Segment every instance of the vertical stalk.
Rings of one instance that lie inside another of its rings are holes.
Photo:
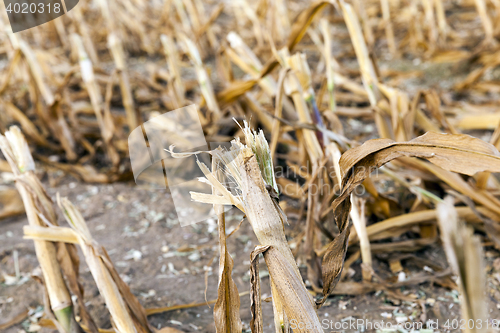
[[[11,167],[12,171],[16,176],[16,187],[20,194],[24,204],[29,225],[36,227],[47,227],[38,215],[43,213],[45,209],[51,210],[53,207],[37,207],[36,202],[45,202],[46,198],[37,197],[39,193],[43,196],[44,192],[39,181],[34,172],[35,166],[26,141],[19,128],[13,125],[5,134],[5,136],[0,135],[0,148]],[[51,308],[58,322],[58,328],[61,333],[68,333],[72,332],[76,329],[77,325],[73,316],[73,309],[72,300],[63,277],[59,263],[57,259],[55,244],[51,242],[46,241],[34,240],[36,255],[40,265],[49,299]],[[54,211],[47,211],[46,214],[54,215]],[[54,221],[53,216],[45,216],[50,220]]]
[[[361,199],[351,194],[351,200],[352,208],[350,214],[354,226],[359,239],[361,252],[362,264],[363,262],[362,272],[363,280],[367,281],[371,281],[371,275],[372,259],[369,240],[366,227],[365,210],[365,202]]]
[[[78,26],[78,30],[83,39],[85,46],[94,65],[99,65],[99,59],[94,45],[90,34],[88,26],[85,21],[82,14],[80,6],[76,6],[75,8],[68,13],[69,17],[76,21]]]
[[[291,96],[297,110],[298,116],[300,121],[307,124],[313,123],[311,116],[304,98],[304,94],[308,94],[305,96],[313,96],[313,93],[310,81],[310,74],[309,69],[305,60],[305,55],[301,54],[297,54],[291,57],[285,56],[286,61],[288,66],[294,70],[287,76],[284,82],[284,87],[286,94]],[[305,129],[302,131],[307,148],[307,152],[312,162],[317,162],[324,156],[323,151],[315,132],[311,130]],[[321,119],[319,115],[315,113],[316,121],[317,122]]]
[[[195,44],[187,36],[183,35],[182,38],[186,46],[189,56],[195,67],[201,91],[206,103],[209,110],[214,114],[214,118],[217,119],[221,116],[221,112],[218,103],[209,77],[203,65],[200,54]]]
[[[434,9],[432,5],[432,0],[422,0],[423,5],[425,13],[425,18],[427,22],[427,24],[429,28],[429,35],[430,47],[428,52],[431,53],[435,50],[438,34],[436,27],[436,24],[434,14]]]
[[[446,41],[446,38],[448,26],[447,25],[445,12],[442,0],[433,0],[435,1],[435,5],[437,17],[439,33],[441,37],[441,41],[444,42]]]
[[[323,36],[324,42],[324,53],[326,69],[327,83],[327,88],[329,95],[329,99],[330,109],[334,113],[336,110],[336,104],[334,90],[334,84],[335,86],[334,77],[334,71],[332,65],[331,56],[332,58],[331,51],[331,42],[328,22],[325,18],[320,21],[320,25]]]
[[[102,136],[107,150],[108,156],[113,164],[113,165],[117,165],[121,159],[112,144],[112,140],[114,133],[114,124],[110,112],[102,108],[102,98],[99,86],[95,79],[92,63],[87,54],[80,36],[77,34],[73,34],[72,37],[73,46],[77,51],[79,56],[79,60],[82,79],[86,87]]]
[[[126,68],[126,62],[124,53],[122,43],[118,36],[112,32],[108,36],[108,46],[111,50],[114,60],[116,67],[118,70],[120,83],[120,87],[122,94],[122,98],[124,106],[126,113],[127,121],[129,128],[130,132],[139,126],[139,120],[136,112],[132,94],[129,80],[128,75]]]
[[[353,3],[354,7],[360,18],[361,23],[364,34],[364,36],[369,47],[372,48],[375,41],[373,34],[372,28],[371,24],[370,19],[365,9],[364,3],[362,3],[362,0],[354,0]]]
[[[173,89],[175,97],[177,101],[178,107],[182,106],[184,102],[185,89],[181,78],[180,65],[179,60],[180,58],[178,54],[176,45],[171,37],[163,34],[160,37],[160,38],[167,61],[169,70],[170,77],[172,80],[174,89]]]
[[[485,43],[489,44],[493,42],[494,40],[494,35],[493,26],[491,20],[488,15],[485,0],[475,0],[476,7],[482,23],[484,29],[486,38],[485,39]]]
[[[389,1],[387,0],[379,0],[381,1],[381,5],[384,24],[386,35],[387,40],[389,49],[392,55],[395,56],[397,55],[397,49],[396,47],[394,33],[390,16],[390,12]]]
[[[491,173],[487,172],[480,172],[476,177],[476,184],[479,189],[486,189],[488,181],[489,178]],[[490,140],[490,143],[496,147],[497,149],[500,148],[500,123],[499,123],[494,131]]]

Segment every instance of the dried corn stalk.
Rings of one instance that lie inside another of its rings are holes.
[[[175,98],[179,108],[183,105],[184,101],[185,89],[181,77],[179,57],[176,45],[171,37],[166,35],[161,35],[160,38],[167,61],[168,65],[169,73],[170,77],[173,82],[174,92]]]
[[[110,33],[108,36],[108,46],[111,50],[117,70],[118,70],[123,103],[125,110],[128,124],[130,132],[139,126],[139,119],[135,107],[129,79],[128,74],[126,67],[126,61],[122,43],[118,36],[114,33]]]
[[[390,10],[389,1],[387,0],[379,0],[381,1],[381,5],[383,17],[383,22],[386,33],[386,37],[389,48],[390,51],[393,56],[397,56],[397,51],[394,34],[393,28],[390,15]]]
[[[75,206],[68,200],[58,196],[58,204],[71,227],[72,228],[52,226],[48,228],[42,228],[35,226],[24,227],[24,237],[28,239],[54,241],[80,245],[91,273],[111,315],[113,327],[119,332],[142,333],[152,333],[148,323],[145,310],[116,271],[104,247],[100,246],[93,238],[81,214]]]
[[[436,23],[434,15],[433,1],[431,0],[422,0],[423,5],[425,13],[425,17],[429,32],[429,38],[430,44],[429,53],[433,52],[436,47],[436,44],[438,36],[438,31],[436,28]]]
[[[332,66],[331,43],[329,27],[328,21],[326,19],[322,19],[320,22],[321,31],[323,36],[324,44],[324,50],[323,55],[325,59],[326,72],[327,80],[327,87],[329,95],[330,110],[334,112],[336,111],[336,106],[334,88],[335,84],[334,75],[335,75],[334,70]]]
[[[351,194],[351,199],[350,197],[352,208],[350,214],[356,233],[359,238],[361,254],[362,262],[362,276],[365,281],[371,281],[372,261],[369,238],[368,238],[366,226],[365,208],[365,202],[361,199]]]
[[[94,240],[81,214],[75,206],[67,199],[58,197],[58,203],[67,221],[71,226],[85,257],[88,266],[99,290],[104,299],[112,317],[114,326],[118,332],[129,333],[147,333],[151,332],[146,317],[145,311],[128,287],[119,276],[114,267],[105,249]],[[68,229],[65,233],[69,233]]]
[[[16,178],[16,187],[20,194],[24,204],[29,224],[35,227],[46,227],[46,221],[56,222],[55,214],[52,207],[52,203],[34,172],[35,166],[26,141],[19,128],[14,126],[4,135],[0,135],[0,148],[9,163]],[[56,255],[57,251],[54,243],[47,241],[35,240],[35,250],[42,272],[51,308],[57,320],[58,330],[62,333],[79,332],[79,327],[74,318],[73,309],[73,304]]]
[[[377,86],[378,80],[373,64],[369,56],[369,53],[361,29],[359,21],[350,4],[348,4],[341,0],[340,2],[345,22],[349,31],[355,52],[358,60],[364,86],[368,94],[369,99],[372,106],[376,105],[380,97],[380,93]]]
[[[13,46],[16,50],[20,50],[22,55],[26,61],[29,69],[29,73],[45,102],[46,108],[42,108],[38,112],[43,121],[43,124],[47,126],[53,134],[59,141],[66,154],[66,157],[70,160],[75,160],[77,156],[75,152],[75,143],[70,131],[67,123],[61,111],[60,106],[47,82],[42,70],[42,67],[33,49],[19,36],[11,33],[9,37]],[[7,85],[8,81],[4,83]]]
[[[355,10],[359,16],[363,29],[364,33],[368,46],[373,47],[374,43],[374,38],[372,28],[370,21],[370,18],[367,13],[366,9],[362,0],[354,0],[353,3]]]
[[[439,31],[442,42],[446,42],[446,38],[448,33],[448,29],[449,29],[446,19],[445,8],[444,10],[443,0],[435,0],[434,4],[435,4],[436,13],[437,17]]]
[[[278,296],[284,300],[283,306],[287,314],[293,314],[293,316],[289,316],[290,320],[290,328],[295,332],[323,332],[323,328],[318,318],[314,307],[310,307],[310,300],[311,296],[303,286],[302,278],[283,256],[278,250],[268,244],[267,246],[258,246],[252,253],[253,267],[257,267],[257,255],[262,253],[269,271],[270,276],[279,277],[275,278],[276,290],[273,294],[273,298]],[[278,332],[283,332],[283,329]]]
[[[500,154],[494,146],[479,139],[464,135],[427,133],[408,142],[399,143],[386,139],[376,139],[367,141],[361,146],[352,149],[343,154],[340,160],[340,167],[342,174],[342,191],[332,204],[332,208],[335,213],[335,218],[340,234],[329,244],[323,259],[323,267],[324,297],[320,304],[326,300],[326,296],[332,293],[340,278],[347,248],[349,234],[348,217],[351,207],[350,201],[346,200],[355,188],[365,180],[373,170],[396,158],[404,156],[412,156],[426,159],[435,165],[447,170],[472,175],[478,172],[488,170],[494,172],[500,172]]]
[[[216,331],[223,333],[240,332],[242,329],[242,324],[239,313],[240,309],[240,300],[237,287],[232,278],[233,261],[227,249],[226,242],[225,214],[223,209],[223,205],[219,204],[214,204],[214,210],[218,216],[218,226],[220,251],[219,268],[219,278],[218,295],[217,300],[214,306],[214,316]],[[218,159],[215,156],[212,161],[212,168],[214,176],[218,181],[223,181],[222,171],[217,168]],[[213,187],[213,195],[219,195],[219,191]]]
[[[180,35],[186,47],[186,50],[191,60],[195,67],[197,75],[198,81],[200,85],[201,92],[204,98],[208,108],[213,114],[214,118],[216,119],[220,117],[221,113],[210,79],[204,67],[199,51],[194,42],[190,40],[186,35]]]
[[[479,237],[473,235],[473,230],[465,226],[464,222],[458,219],[457,213],[454,206],[452,197],[447,197],[444,201],[438,205],[438,217],[444,249],[449,263],[454,273],[458,276],[460,289],[462,317],[468,324],[470,319],[474,323],[483,322],[487,320],[489,314],[487,310],[485,263],[484,262],[484,255]],[[488,332],[486,325],[466,325],[465,332],[470,333]]]
[[[73,20],[77,22],[79,34],[82,36],[85,45],[86,51],[87,49],[91,60],[94,65],[99,66],[99,59],[93,42],[90,34],[89,27],[85,21],[82,14],[82,10],[80,6],[76,6],[74,9],[67,13],[69,17]]]
[[[484,28],[486,37],[484,41],[485,43],[489,44],[494,43],[494,34],[493,25],[489,16],[488,15],[487,11],[486,2],[485,0],[474,0],[479,15]]]
[[[199,164],[207,179],[223,195],[219,196],[192,193],[193,200],[210,203],[217,201],[222,204],[234,203],[245,213],[261,245],[266,246],[272,246],[271,259],[266,261],[270,268],[270,273],[275,319],[276,332],[287,331],[289,326],[288,320],[305,320],[309,330],[293,330],[297,332],[322,332],[321,326],[315,310],[315,305],[305,286],[285,236],[283,223],[286,219],[277,202],[273,199],[276,185],[269,148],[263,133],[252,132],[246,123],[244,129],[247,145],[243,145],[238,139],[232,141],[232,149],[226,152],[216,151],[210,152],[220,160],[228,175],[237,185],[236,191],[242,195],[237,196],[228,191],[208,170],[204,164]],[[288,304],[291,296],[295,300],[298,294],[299,298],[295,304]]]
[[[118,165],[120,158],[112,141],[115,130],[114,123],[110,112],[102,107],[102,97],[100,89],[94,75],[93,65],[86,52],[82,41],[79,35],[73,33],[72,38],[73,46],[77,51],[79,56],[79,60],[82,79],[86,87],[101,133],[103,139],[107,150],[108,156],[114,166]]]
[[[307,124],[312,124],[313,122],[308,108],[306,102],[306,98],[314,101],[314,93],[312,89],[311,82],[310,71],[305,58],[305,54],[296,54],[290,58],[287,54],[286,49],[281,50],[283,57],[287,64],[292,70],[285,79],[284,83],[284,87],[286,94],[291,96],[295,105],[300,121]],[[315,132],[311,130],[304,129],[302,131],[305,142],[307,148],[307,152],[312,162],[317,162],[324,156],[321,145]],[[318,122],[321,118],[319,114],[314,114]]]

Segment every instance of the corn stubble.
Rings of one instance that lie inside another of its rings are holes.
[[[262,132],[252,132],[245,123],[244,133],[247,145],[243,145],[239,140],[232,141],[233,148],[228,152],[216,151],[211,153],[222,162],[228,174],[237,184],[240,195],[235,196],[229,191],[203,198],[200,194],[193,193],[193,198],[202,202],[238,203],[238,207],[245,213],[261,245],[251,255],[252,297],[252,327],[258,332],[262,327],[262,319],[260,307],[260,286],[257,262],[258,254],[263,254],[270,273],[277,331],[287,328],[287,319],[307,323],[314,332],[320,329],[314,304],[303,283],[295,261],[284,235],[283,224],[286,218],[279,206],[269,194],[269,187],[275,186],[268,146]],[[478,172],[485,171],[500,172],[500,154],[494,146],[478,139],[464,135],[428,133],[407,142],[397,142],[387,139],[370,140],[361,146],[350,150],[343,154],[338,164],[342,180],[342,192],[334,201],[332,206],[340,233],[326,248],[323,259],[323,297],[317,304],[323,304],[327,296],[333,293],[341,277],[350,231],[348,224],[348,218],[351,207],[350,195],[355,188],[365,180],[373,169],[380,167],[398,157],[420,157],[446,170],[472,175]],[[351,215],[355,224],[357,235],[361,240],[363,261],[366,269],[365,280],[370,281],[370,267],[371,257],[368,240],[369,233],[361,219],[364,215],[362,206],[357,199],[352,199],[356,204],[356,209]],[[220,182],[212,176],[207,168],[201,165],[208,179],[215,188],[223,188]],[[219,172],[218,165],[214,164],[214,172]]]
[[[214,164],[213,174],[221,171],[217,167],[222,167],[227,172],[227,176],[237,184],[236,191],[241,194],[237,196],[226,190],[214,195],[208,200],[203,200],[197,193],[192,193],[193,199],[202,202],[213,202],[219,199],[220,204],[238,202],[237,207],[244,212],[254,231],[261,246],[251,255],[254,263],[258,253],[263,253],[269,270],[272,290],[274,315],[276,332],[289,331],[289,320],[306,323],[308,328],[314,328],[314,331],[322,331],[314,302],[303,282],[295,260],[285,236],[284,229],[285,216],[279,205],[270,195],[270,190],[276,188],[273,165],[268,144],[262,131],[253,133],[246,123],[244,130],[246,146],[237,139],[232,141],[232,148],[228,151],[214,150],[211,155],[223,165]],[[262,322],[260,304],[260,284],[258,276],[253,273],[252,312],[253,316],[252,325],[257,331],[262,328]],[[218,179],[214,177],[206,167],[200,163],[201,168],[214,188],[224,188]],[[254,272],[257,266],[253,265]]]
[[[0,147],[12,170],[16,177],[16,187],[20,194],[23,201],[30,226],[45,228],[49,225],[57,225],[56,215],[51,201],[40,182],[35,174],[35,165],[24,137],[18,127],[12,127],[5,135],[0,136]],[[35,243],[35,250],[43,275],[43,283],[46,287],[50,309],[46,309],[49,314],[56,318],[57,328],[62,333],[77,332],[82,331],[74,319],[73,304],[66,281],[64,280],[62,266],[57,257],[58,247],[62,248],[66,246],[38,239]],[[69,255],[68,248],[65,254]]]
[[[269,271],[276,332],[289,332],[291,321],[303,323],[299,332],[322,332],[316,311],[332,293],[358,295],[381,289],[398,300],[408,300],[397,289],[423,282],[417,279],[394,283],[379,279],[371,265],[373,254],[419,250],[438,241],[435,219],[439,220],[442,241],[453,273],[459,277],[456,284],[439,266],[431,266],[436,272],[425,279],[461,291],[463,319],[485,319],[483,256],[479,241],[462,219],[484,231],[494,245],[500,248],[500,201],[497,196],[498,180],[489,173],[500,172],[500,119],[496,113],[497,104],[475,105],[448,97],[429,89],[412,95],[400,89],[399,81],[411,74],[379,70],[374,55],[382,39],[383,52],[396,58],[409,52],[417,59],[458,62],[463,60],[475,66],[465,78],[453,84],[452,91],[483,98],[498,91],[498,83],[487,79],[499,64],[497,42],[499,1],[468,0],[452,6],[463,8],[463,13],[453,13],[449,2],[440,0],[408,1],[366,0],[317,2],[307,7],[290,23],[286,1],[258,2],[257,6],[245,0],[230,5],[220,4],[207,14],[200,0],[173,0],[162,4],[159,21],[148,18],[158,2],[99,0],[97,6],[81,5],[68,13],[68,21],[54,20],[54,28],[62,50],[73,55],[73,60],[35,48],[27,40],[44,36],[40,30],[33,30],[33,35],[9,34],[9,63],[0,82],[0,130],[7,131],[5,119],[19,123],[30,143],[56,154],[64,154],[66,162],[56,162],[42,155],[36,156],[42,163],[89,182],[107,183],[126,178],[126,134],[157,112],[160,99],[167,109],[179,108],[194,101],[203,109],[198,113],[208,135],[217,137],[219,129],[233,117],[250,119],[272,134],[270,148],[262,132],[252,132],[247,124],[236,132],[230,151],[212,150],[213,166],[199,165],[213,189],[212,193],[192,193],[193,200],[213,205],[218,217],[220,261],[214,315],[217,332],[241,332],[242,322],[239,313],[240,295],[232,278],[233,261],[227,249],[226,220],[222,205],[233,205],[245,213],[260,243],[251,254],[251,332],[263,332],[259,257],[263,257]],[[55,207],[36,176],[26,141],[15,126],[0,138],[0,146],[8,162],[0,162],[1,171],[14,171],[19,197],[12,195],[13,189],[0,189],[0,201],[10,200],[0,212],[0,217],[26,212],[30,224],[24,228],[26,238],[34,240],[48,297],[46,312],[60,332],[98,331],[83,305],[83,290],[78,281],[78,256],[74,247],[79,244],[112,317],[115,332],[150,332],[146,315],[183,306],[144,310],[117,274],[104,248],[94,241],[79,211],[64,197],[57,200],[71,228],[57,226]],[[284,195],[299,200],[299,219],[305,216],[305,229],[289,242],[298,245],[292,250],[285,235],[287,205],[276,202],[280,184]],[[362,143],[346,139],[340,118],[372,120],[380,138]],[[157,52],[166,57],[168,71],[156,68],[146,75],[132,71],[126,52],[153,54]],[[370,179],[370,171],[382,167],[383,176],[415,196],[410,208],[398,203],[379,190],[378,179]],[[458,29],[460,21],[470,22],[471,14],[477,15],[478,30],[485,32],[481,43],[471,51],[470,35]],[[285,156],[281,148],[286,147],[286,164],[304,180],[303,185],[275,176],[273,163]],[[333,47],[347,41],[349,49],[344,55],[358,61],[360,71],[349,69],[333,57]],[[363,282],[349,281],[347,269],[361,257]],[[490,143],[462,134],[462,130],[494,130]],[[216,21],[219,14],[233,13],[237,21],[226,32]],[[426,187],[428,182],[455,195],[458,200],[442,199]],[[298,270],[298,262],[305,261],[311,289],[307,289]],[[335,26],[341,14],[349,34],[339,34]],[[103,67],[106,51],[115,66],[110,74]],[[90,163],[103,155],[106,168],[99,171]],[[409,230],[419,232],[420,237],[394,241]],[[361,184],[369,193],[361,200],[352,193]],[[305,56],[316,52],[321,59],[315,68]],[[186,61],[193,66],[193,79],[183,77]],[[118,79],[122,98],[114,99],[114,80]],[[216,71],[212,71],[207,59],[215,55]],[[55,62],[67,67],[62,73],[53,69]],[[394,273],[402,268],[397,259],[390,268]],[[228,179],[237,185],[231,190],[222,185]],[[336,188],[340,190],[317,193],[316,188]],[[246,74],[240,81],[233,65]],[[120,114],[115,110],[116,99],[124,111]],[[68,23],[73,25],[69,36],[64,30]],[[28,87],[22,95],[16,91],[19,86]],[[356,249],[347,257],[347,244]],[[376,224],[367,217],[377,215]],[[95,25],[87,18],[97,16]],[[216,75],[223,82],[211,82]],[[218,39],[221,30],[228,34]]]
[[[463,319],[467,322],[471,320],[476,323],[482,322],[486,322],[489,314],[487,307],[486,290],[487,281],[484,274],[485,270],[484,253],[478,236],[474,236],[471,228],[466,226],[463,220],[459,219],[454,204],[454,199],[450,196],[438,205],[438,219],[444,249],[449,263],[454,273],[458,278],[461,301],[460,305]],[[465,328],[465,332],[470,333],[488,332],[488,328],[481,325],[469,325]]]
[[[35,173],[35,166],[26,141],[18,127],[12,127],[0,139],[0,147],[16,177],[16,185],[24,204],[29,223],[24,229],[25,238],[34,240],[36,253],[43,275],[42,283],[46,287],[47,301],[46,315],[61,333],[86,332],[98,333],[98,329],[88,312],[83,301],[84,291],[78,280],[79,273],[79,259],[75,244],[80,246],[92,275],[110,313],[113,326],[117,332],[142,333],[151,333],[145,310],[120,277],[113,265],[105,249],[94,240],[81,214],[68,199],[57,197],[58,205],[71,228],[58,226],[54,204],[47,194]],[[71,294],[75,296],[79,311],[77,323]]]

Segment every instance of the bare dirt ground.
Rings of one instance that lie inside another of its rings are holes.
[[[184,227],[179,226],[169,191],[142,189],[132,182],[98,185],[80,183],[73,178],[48,171],[40,174],[50,195],[54,198],[57,192],[68,197],[80,209],[95,239],[106,248],[118,271],[146,309],[150,308],[202,302],[215,299],[217,291],[218,245],[216,220],[211,220]],[[340,295],[331,297],[319,311],[323,323],[329,328],[324,331],[354,331],[334,324],[360,319],[395,323],[404,319],[413,322],[439,321],[438,331],[459,331],[460,308],[457,292],[443,287],[431,281],[400,288],[399,293],[415,301],[396,299],[383,290],[356,296]],[[43,312],[43,289],[30,275],[40,273],[32,240],[23,240],[23,226],[27,224],[25,215],[0,221],[0,324],[28,311],[20,323],[6,329],[5,333],[32,332],[55,332],[54,330],[37,326],[37,320]],[[155,328],[170,326],[186,332],[215,332],[211,304],[157,314],[148,317]],[[249,265],[250,253],[258,243],[248,222],[244,221],[241,227],[228,241],[229,250],[234,260],[233,276],[239,290],[242,294],[249,290]],[[468,73],[454,65],[426,64],[419,67],[421,74],[404,81],[404,90],[412,95],[421,88],[448,89],[452,83],[448,76]],[[488,290],[490,319],[500,319],[500,264],[499,251],[488,245],[484,250],[487,262]],[[83,259],[81,265],[81,278],[85,291],[85,299],[92,316],[101,328],[111,328],[108,312]],[[389,265],[390,259],[399,256],[408,256],[401,260],[407,279],[425,273],[406,253],[374,254],[374,269],[382,278],[397,280],[399,274],[392,274]],[[353,119],[345,121],[347,137],[351,138],[355,132],[359,141],[375,137],[375,127]],[[442,268],[448,267],[441,246],[437,243],[410,254],[427,260]],[[305,217],[297,218],[297,214],[288,214],[290,224],[285,228],[291,242],[304,229]],[[380,69],[414,70],[417,62],[413,60],[381,63]],[[244,331],[249,332],[250,312],[250,297],[246,294],[241,297],[241,317],[244,323]],[[265,332],[274,332],[271,303],[263,302]],[[270,296],[269,278],[263,261],[260,265],[264,298]],[[232,210],[227,219],[228,232],[236,228],[242,217],[241,213]],[[347,281],[361,281],[359,258],[351,267]],[[290,207],[299,207],[297,202],[283,198]],[[14,282],[17,263],[22,278]],[[302,260],[301,270],[306,280],[305,266]],[[369,332],[376,331],[375,327],[364,327]],[[478,137],[488,140],[484,133],[479,133]],[[61,216],[60,225],[66,225]]]
[[[95,239],[107,249],[119,273],[146,308],[203,302],[205,298],[205,272],[208,272],[206,300],[216,299],[217,283],[217,259],[211,259],[218,254],[216,221],[212,220],[184,227],[178,224],[169,191],[142,190],[132,182],[109,185],[90,185],[78,183],[71,177],[63,177],[55,187],[50,187],[44,175],[45,184],[51,196],[55,197],[57,192],[73,201],[82,212]],[[399,318],[405,317],[417,323],[431,319],[439,320],[441,332],[447,320],[459,319],[459,306],[456,292],[426,282],[419,285],[401,288],[402,294],[419,298],[414,302],[395,300],[382,291],[360,296],[334,296],[318,311],[325,326],[351,319],[363,319],[396,323]],[[29,276],[37,271],[37,262],[32,241],[23,239],[22,227],[27,224],[26,218],[21,216],[0,222],[0,272],[4,277],[0,287],[0,320],[7,320],[29,309],[33,322],[42,309],[43,301],[42,287]],[[171,326],[187,332],[214,332],[212,307],[206,305],[149,316],[150,322],[156,328]],[[240,292],[248,291],[250,286],[248,271],[250,254],[257,242],[249,224],[246,220],[240,228],[227,242],[235,263],[233,275]],[[86,292],[85,298],[93,317],[98,319],[98,325],[103,328],[111,327],[105,305],[94,284],[86,264],[81,262],[81,278]],[[488,265],[490,312],[492,319],[500,318],[499,302],[500,264],[497,251],[492,248],[485,248]],[[424,250],[414,254],[419,257],[428,259],[440,266],[446,267],[445,255],[437,244]],[[6,333],[32,330],[42,332],[50,332],[54,330],[37,327],[27,318],[19,324],[7,329]],[[249,296],[241,296],[241,314],[245,330],[249,330],[250,314]],[[266,332],[273,332],[272,303],[264,303],[263,309]],[[375,271],[388,272],[388,256],[376,255],[374,259]],[[298,221],[292,214],[286,234],[296,235],[306,221]],[[231,210],[227,224],[228,231],[233,230],[241,220],[242,215]],[[15,250],[18,258],[21,282],[11,284],[4,274],[15,276]],[[401,261],[408,277],[421,271],[409,260]],[[262,261],[261,272],[263,279],[263,297],[270,296],[265,266]],[[358,281],[362,280],[358,261],[352,266],[355,272],[351,279]],[[325,331],[343,331],[334,327]]]

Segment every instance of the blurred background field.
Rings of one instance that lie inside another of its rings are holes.
[[[157,116],[188,105],[196,105],[206,142],[225,142],[245,137],[241,127],[245,119],[253,129],[261,128],[268,141],[276,173],[281,208],[286,215],[285,235],[309,292],[318,301],[326,284],[321,275],[321,260],[329,242],[343,232],[330,206],[340,191],[337,163],[341,154],[371,139],[384,138],[406,142],[427,132],[466,134],[500,147],[500,42],[500,0],[360,0],[312,3],[291,0],[223,1],[181,0],[81,0],[72,11],[48,23],[13,35],[4,7],[0,4],[0,131],[3,135],[12,125],[20,126],[37,166],[34,173],[55,203],[57,193],[68,198],[80,210],[94,239],[105,248],[118,273],[145,309],[152,330],[168,327],[185,332],[215,332],[213,300],[217,299],[220,242],[216,214],[204,222],[180,227],[169,189],[153,189],[134,182],[127,141],[131,131]],[[418,159],[398,158],[372,174],[359,188],[360,204],[354,209],[366,225],[369,261],[358,229],[352,225],[344,269],[332,294],[318,311],[318,318],[339,321],[360,318],[396,322],[459,319],[461,315],[459,295],[460,285],[449,266],[440,237],[436,207],[446,195],[453,195],[459,217],[472,226],[483,251],[484,265],[472,273],[486,278],[485,294],[468,295],[487,305],[488,318],[497,319],[500,314],[500,195],[497,175],[481,171],[472,176],[444,171],[425,161],[429,156]],[[32,239],[23,239],[23,226],[28,225],[24,205],[13,182],[17,179],[3,156],[0,161],[0,332],[51,332],[57,330],[44,312],[44,287],[31,275],[41,275]],[[243,331],[250,331],[250,254],[259,243],[243,213],[234,208],[226,215],[226,234],[238,229],[226,242],[235,264],[231,274],[241,298],[240,313]],[[97,327],[113,332],[112,320],[80,250],[80,281],[84,290],[83,302]],[[261,259],[263,331],[274,332],[269,272]],[[60,209],[55,220],[62,226],[68,226]],[[312,184],[326,190],[312,194]]]

